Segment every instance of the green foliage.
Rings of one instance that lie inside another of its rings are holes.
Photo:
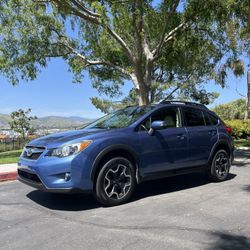
[[[9,123],[11,129],[18,133],[22,135],[23,140],[25,140],[27,132],[33,132],[34,130],[31,125],[30,123],[33,119],[34,120],[38,118],[35,116],[29,116],[30,111],[31,113],[31,108],[26,111],[20,109],[17,111],[15,111],[11,113],[11,120]]]
[[[250,137],[250,120],[245,121],[241,120],[226,120],[225,122],[232,130],[232,135],[237,139],[245,139]]]
[[[218,115],[224,120],[243,119],[244,117],[245,106],[245,102],[243,99],[239,99],[228,103],[219,105],[214,107],[213,110],[217,115]]]
[[[16,163],[18,160],[22,152],[22,148],[21,150],[16,150],[5,152],[0,152],[0,164]]]
[[[243,65],[238,58],[242,51],[240,39],[246,32],[249,15],[245,8],[249,10],[249,0],[234,1],[230,0],[208,0],[204,1],[192,0],[181,1],[177,0],[155,2],[150,0],[120,1],[107,0],[99,1],[88,0],[80,1],[58,0],[39,1],[29,0],[1,0],[0,5],[0,72],[14,84],[18,83],[19,79],[34,80],[42,68],[46,67],[50,58],[61,57],[67,62],[72,73],[74,82],[82,82],[84,72],[88,72],[92,80],[93,87],[99,91],[100,97],[111,98],[108,102],[92,98],[93,104],[99,108],[104,109],[111,104],[113,99],[122,97],[121,88],[131,80],[134,85],[132,89],[136,89],[136,98],[132,99],[137,103],[144,104],[155,101],[170,94],[172,98],[180,97],[209,103],[216,97],[217,93],[207,93],[204,89],[205,82],[212,80],[224,87],[226,83],[227,71],[232,69],[237,76],[242,74]],[[226,63],[219,66],[222,61]]]

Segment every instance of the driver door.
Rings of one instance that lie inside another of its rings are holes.
[[[142,175],[148,174],[180,168],[182,168],[186,166],[187,159],[188,141],[186,129],[182,125],[180,111],[178,107],[166,107],[156,111],[149,117],[140,124],[139,131],[139,135],[141,154],[141,171]],[[154,131],[153,135],[149,135],[148,131],[151,127],[151,123],[154,121],[165,121],[167,126],[160,130]]]

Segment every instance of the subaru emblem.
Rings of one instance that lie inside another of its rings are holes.
[[[29,157],[33,154],[33,150],[30,148],[29,147],[26,151],[26,155]]]

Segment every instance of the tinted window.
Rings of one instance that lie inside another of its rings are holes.
[[[206,112],[205,114],[204,112],[205,117],[206,125],[217,125],[218,123],[218,118],[211,114]]]
[[[180,127],[180,122],[178,110],[177,108],[167,108],[156,111],[155,113],[154,113],[140,125],[140,130],[149,130],[153,121],[165,121],[167,125],[167,128]]]
[[[205,123],[202,111],[198,109],[187,108],[183,108],[183,112],[187,127],[188,126],[204,126],[205,124]]]

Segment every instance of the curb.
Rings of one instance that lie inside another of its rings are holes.
[[[245,151],[250,150],[250,147],[245,147],[241,146],[243,147],[238,147],[235,149],[240,150],[244,150]]]
[[[0,173],[0,182],[7,181],[16,180],[17,174],[17,172],[8,172],[6,173]]]

